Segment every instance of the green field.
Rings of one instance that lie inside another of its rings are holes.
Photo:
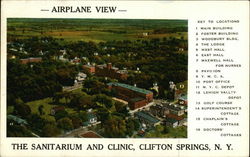
[[[9,18],[7,21],[8,36],[8,40],[11,40],[15,38],[21,39],[24,38],[50,36],[68,41],[88,41],[101,42],[113,40],[131,40],[146,39],[170,37],[181,38],[187,39],[187,20],[144,20],[140,19],[136,20],[122,19],[35,19],[13,18]],[[155,33],[154,31],[158,29],[163,29],[168,32]],[[181,27],[182,31],[177,30],[173,31],[172,30]],[[143,35],[144,32],[149,34],[147,36]]]
[[[59,106],[59,104],[54,104],[52,98],[46,98],[44,99],[43,99],[27,102],[27,106],[28,104],[30,108],[32,113],[35,114],[39,114],[39,110],[38,109],[40,105],[42,105],[44,106],[43,110],[45,114],[40,117],[42,117],[50,121],[55,121],[55,117],[50,114],[53,107]],[[77,112],[73,109],[64,105],[66,111],[70,114],[76,113]],[[14,107],[12,106],[8,106],[7,111],[8,114],[12,114],[14,110]],[[73,91],[71,92],[73,93],[84,93],[80,90],[82,89],[80,88]],[[61,99],[60,101],[61,105],[65,103],[65,99]]]

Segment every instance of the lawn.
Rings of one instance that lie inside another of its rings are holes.
[[[147,132],[145,136],[146,137],[152,138],[156,137],[165,138],[187,138],[187,127],[185,126],[180,126],[175,128],[169,127],[167,127],[167,131],[168,129],[167,133],[157,131],[155,128]]]
[[[56,104],[53,104],[53,102],[52,98],[44,98],[46,99],[42,99],[34,101],[28,102],[27,105],[29,105],[31,109],[31,112],[35,114],[39,114],[38,108],[41,104],[42,105],[44,106],[43,110],[45,114],[40,117],[42,117],[48,120],[53,121],[55,120],[53,115],[52,117],[51,114],[50,116],[51,110],[52,108],[60,105]],[[66,106],[64,106],[66,111],[70,114],[72,114],[76,112],[75,110]],[[65,100],[61,99],[63,100],[59,100],[61,101],[59,102],[63,104]]]

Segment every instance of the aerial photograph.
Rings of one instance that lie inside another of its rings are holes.
[[[7,18],[7,106],[6,117],[7,137],[27,137],[42,138],[47,137],[70,138],[187,138],[188,118],[188,20],[148,19],[89,19],[57,18]]]

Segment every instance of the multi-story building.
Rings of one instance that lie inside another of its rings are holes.
[[[29,57],[31,58],[21,59],[20,60],[21,64],[34,63],[41,62],[42,60],[42,58],[40,57]]]
[[[89,65],[83,65],[83,69],[84,69],[90,72],[91,73],[95,73],[95,75],[105,77],[109,77],[113,79],[124,80],[126,80],[128,76],[128,74],[127,70],[118,70],[120,69],[116,67],[112,67],[112,64],[110,63],[107,64],[99,65],[94,66],[94,65],[87,64]]]
[[[153,92],[140,88],[126,84],[114,82],[107,84],[109,89],[114,89],[117,93],[117,97],[124,100],[128,102],[130,109],[134,110],[134,109],[142,107],[149,103],[153,101]]]
[[[92,74],[95,73],[95,66],[94,65],[86,64],[88,65],[83,65],[83,67],[82,68]]]

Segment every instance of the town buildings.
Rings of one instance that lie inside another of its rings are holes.
[[[94,74],[98,76],[105,77],[109,77],[113,79],[124,80],[126,80],[128,76],[128,74],[127,70],[119,70],[119,68],[115,67],[113,67],[111,63],[107,63],[109,64],[98,65],[94,66],[95,65],[86,64],[88,65],[83,65],[83,69],[88,71],[90,73]]]
[[[117,93],[117,97],[124,100],[128,102],[129,108],[133,110],[144,106],[149,103],[153,101],[153,92],[140,88],[126,84],[122,83],[114,82],[112,82],[107,84],[109,89],[114,89]]]
[[[83,82],[87,77],[87,75],[85,73],[79,72],[76,77],[75,80],[77,82]]]
[[[143,125],[144,124],[149,127],[152,127],[157,125],[160,124],[160,120],[157,118],[153,116],[149,113],[145,111],[140,111],[135,113],[135,117],[137,117],[140,121]]]

